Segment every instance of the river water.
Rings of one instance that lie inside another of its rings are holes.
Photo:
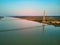
[[[4,18],[0,20],[0,45],[60,45],[60,27],[56,27],[52,25],[46,25],[48,24],[43,25],[42,23],[34,22],[36,21],[31,21],[23,19],[16,18],[8,17],[4,17]]]

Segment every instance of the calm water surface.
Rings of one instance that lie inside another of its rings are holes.
[[[14,18],[8,17],[6,17],[0,20],[0,45],[60,45],[60,27],[55,27],[52,25],[47,25],[47,23],[44,27],[41,23],[36,22],[23,19]]]

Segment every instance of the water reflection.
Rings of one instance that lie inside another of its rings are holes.
[[[44,33],[45,31],[45,25],[46,24],[42,23],[42,29]]]
[[[6,29],[0,30],[0,32],[4,32],[13,31],[24,30],[34,29],[38,27],[39,28],[43,26],[34,26],[32,27],[22,28],[10,29]],[[44,30],[44,29],[43,28],[43,30]]]
[[[45,28],[45,24],[42,24],[42,26],[36,26],[24,28],[20,28],[12,29],[8,29],[0,30],[0,32],[4,32],[13,31],[24,30],[34,29],[38,27],[39,28],[43,27],[42,28],[42,31],[45,32],[46,31]]]

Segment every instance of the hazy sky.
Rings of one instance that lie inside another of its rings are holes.
[[[60,8],[59,10],[60,6],[60,0],[0,0],[0,17],[3,13],[3,16],[7,16],[14,15],[19,16],[17,15],[22,16],[26,16],[24,15],[31,16],[29,15],[34,16],[32,15],[38,16],[43,15],[43,10],[46,10],[46,14],[49,15],[56,15],[54,16],[60,15]]]

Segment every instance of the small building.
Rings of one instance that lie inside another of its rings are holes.
[[[51,21],[51,23],[56,24],[60,24],[60,21]]]

